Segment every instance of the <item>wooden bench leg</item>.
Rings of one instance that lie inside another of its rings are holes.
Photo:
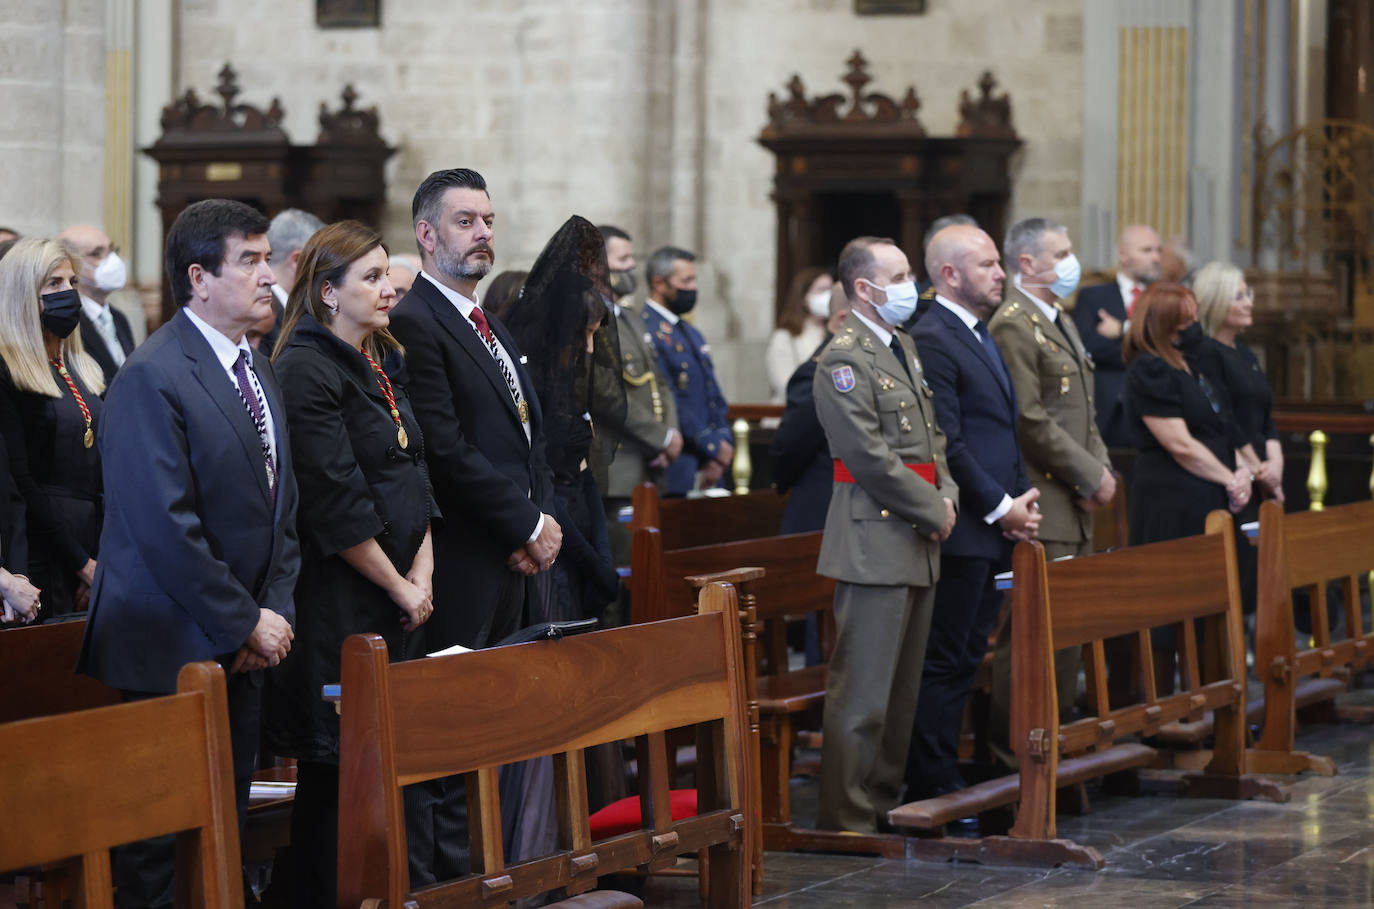
[[[1245,753],[1245,768],[1247,773],[1276,774],[1297,774],[1308,771],[1324,776],[1335,776],[1337,772],[1333,761],[1328,757],[1307,752],[1291,751],[1264,751],[1251,749]]]
[[[1289,794],[1281,789],[1276,782],[1247,774],[1236,776],[1226,774],[1190,773],[1182,776],[1185,795],[1190,797],[1247,800],[1255,799],[1281,803],[1289,801]]]
[[[1343,722],[1366,723],[1374,723],[1374,707],[1370,706],[1348,705],[1336,705],[1335,710],[1336,718]]]
[[[760,750],[762,785],[762,819],[764,823],[790,823],[790,764],[792,739],[790,717],[786,715],[773,715],[766,718],[761,724]]]
[[[1011,865],[1035,867],[1056,867],[1062,865],[1072,865],[1099,871],[1106,862],[1096,849],[1065,839],[1038,840],[1004,836],[992,836],[979,839],[910,837],[907,841],[907,858],[923,861],[946,862],[954,860],[996,865]]]

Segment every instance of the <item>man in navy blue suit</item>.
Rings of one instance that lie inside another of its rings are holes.
[[[194,203],[180,214],[167,235],[166,262],[171,291],[181,310],[125,361],[106,397],[99,441],[105,479],[105,516],[85,642],[78,669],[122,691],[131,700],[174,692],[179,669],[187,662],[217,659],[225,669],[239,823],[242,828],[260,735],[262,669],[275,665],[290,651],[299,553],[295,527],[297,496],[281,394],[268,360],[247,345],[245,331],[272,310],[272,276],[266,218],[242,203],[215,199]],[[115,860],[121,908],[172,905],[175,846],[168,837],[119,848]]]
[[[993,576],[1009,563],[1012,541],[1035,537],[1039,526],[1038,492],[1028,481],[1017,440],[1018,406],[1010,375],[986,324],[1001,301],[1004,277],[996,244],[976,226],[956,225],[937,232],[926,251],[926,269],[937,292],[931,311],[917,326],[913,336],[932,392],[938,421],[945,434],[949,472],[960,489],[961,513],[952,533],[941,549],[940,570],[907,771],[908,798],[926,798],[960,789],[964,785],[957,768],[957,750],[964,707],[996,621],[1001,600]]]
[[[733,437],[727,415],[728,407],[715,376],[708,343],[696,328],[681,318],[695,307],[697,292],[695,256],[686,250],[665,246],[651,254],[645,268],[649,292],[643,311],[644,320],[654,339],[663,373],[673,387],[684,445],[681,455],[667,467],[666,482],[668,494],[683,495],[698,485],[703,489],[717,485],[733,460]]]

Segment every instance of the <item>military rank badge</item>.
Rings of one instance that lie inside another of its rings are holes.
[[[901,415],[899,422],[899,430],[904,433],[912,431],[912,425],[906,415]]]
[[[832,370],[832,379],[837,390],[842,393],[847,393],[853,390],[855,386],[855,378],[851,367],[847,365],[836,368]]]
[[[896,382],[892,378],[885,376],[879,376],[878,382],[881,390],[892,390],[896,388]]]

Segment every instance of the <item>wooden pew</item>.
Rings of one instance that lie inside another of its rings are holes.
[[[0,724],[0,812],[5,832],[0,838],[0,871],[79,857],[81,870],[76,876],[76,904],[91,907],[113,907],[110,847],[177,832],[177,905],[231,909],[244,905],[223,670],[213,663],[195,663],[181,669],[177,694],[137,702]]]
[[[710,851],[703,874],[709,907],[742,907],[748,904],[747,861],[754,829],[744,811],[743,677],[736,621],[737,595],[729,585],[714,584],[702,592],[701,615],[542,642],[490,649],[448,657],[389,664],[384,643],[379,636],[352,636],[344,644],[342,672],[339,905],[434,906],[491,906],[555,890],[572,896],[593,889],[599,876],[629,869],[657,870],[672,865],[678,856]],[[466,773],[473,874],[410,892],[401,789],[405,784]],[[554,755],[560,848],[557,853],[506,867],[502,843],[496,771],[503,764],[549,754]],[[596,842],[590,838],[583,748],[629,738],[637,742],[642,829]],[[697,817],[671,819],[665,731],[698,726]]]
[[[1231,516],[1220,511],[1209,514],[1205,535],[1048,564],[1039,543],[1018,543],[1014,556],[1013,616],[1017,633],[1012,656],[1013,687],[1012,736],[1020,773],[974,785],[956,793],[898,807],[888,817],[894,826],[931,831],[953,819],[1016,804],[1016,821],[1007,838],[912,840],[908,855],[925,858],[956,858],[1019,864],[1078,864],[1101,869],[1104,860],[1095,849],[1056,838],[1056,792],[1060,788],[1155,763],[1155,748],[1128,739],[1153,736],[1165,725],[1178,720],[1200,720],[1205,711],[1213,711],[1215,744],[1207,768],[1178,777],[1186,793],[1207,797],[1287,799],[1273,783],[1246,775],[1245,653]],[[1086,645],[1091,716],[1060,726],[1052,655],[1056,648]],[[1108,701],[1103,640],[1133,634],[1139,643],[1142,699],[1136,703],[1111,705]],[[1175,624],[1183,686],[1174,694],[1159,697],[1154,679],[1150,629]],[[1204,620],[1204,654],[1193,623]]]
[[[664,548],[670,550],[747,539],[777,536],[788,497],[769,490],[727,496],[661,499],[654,484],[646,483],[636,487],[632,495],[633,516],[629,525],[632,534],[642,527],[658,527],[664,535]]]
[[[90,677],[75,672],[86,625],[83,619],[39,625],[11,627],[0,631],[0,723],[4,723],[118,704],[122,701],[119,692]]]
[[[1327,707],[1324,719],[1374,720],[1368,708],[1335,708],[1334,698],[1346,689],[1351,672],[1368,667],[1374,654],[1374,633],[1365,633],[1358,576],[1374,569],[1374,501],[1285,515],[1282,505],[1269,500],[1260,508],[1258,601],[1256,619],[1256,670],[1265,685],[1263,732],[1247,759],[1253,772],[1297,773],[1307,769],[1332,776],[1336,769],[1330,758],[1294,750],[1298,711],[1321,703]],[[1313,629],[1311,646],[1299,646],[1294,620],[1292,589],[1308,588]],[[1346,637],[1332,641],[1328,620],[1325,585],[1332,580],[1341,580]]]

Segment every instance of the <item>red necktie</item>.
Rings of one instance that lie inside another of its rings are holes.
[[[1142,292],[1141,286],[1137,284],[1132,287],[1130,301],[1127,307],[1127,316],[1129,318]]]
[[[492,345],[496,342],[490,329],[489,324],[481,308],[474,306],[471,311],[470,318],[479,333],[487,343],[488,345]]]

